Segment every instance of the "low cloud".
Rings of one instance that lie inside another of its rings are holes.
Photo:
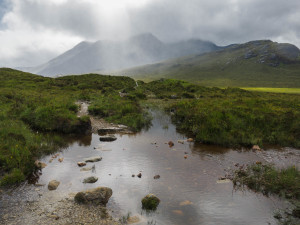
[[[67,50],[83,40],[124,39],[132,35],[147,32],[151,32],[166,43],[191,38],[198,38],[212,41],[220,45],[225,45],[233,43],[240,43],[257,39],[270,39],[275,41],[292,43],[300,47],[300,0],[212,0],[208,1],[200,0],[191,0],[187,1],[181,0],[117,0],[105,1],[83,0],[5,0],[0,3],[1,8],[0,13],[0,40],[1,44],[0,55],[0,66],[33,66],[44,62]]]

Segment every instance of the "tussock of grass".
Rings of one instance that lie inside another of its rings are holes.
[[[300,200],[300,171],[295,167],[290,167],[283,169],[278,169],[270,165],[254,164],[247,167],[236,170],[234,176],[233,181],[236,186],[238,184],[247,186],[251,189],[255,191],[259,191],[265,194],[276,194],[286,198]]]

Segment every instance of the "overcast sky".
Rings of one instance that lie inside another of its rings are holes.
[[[81,41],[110,40],[124,39],[132,35],[146,32],[150,32],[164,42],[171,42],[191,38],[197,38],[211,41],[219,45],[225,45],[235,43],[241,43],[252,40],[261,39],[269,39],[280,42],[288,42],[300,47],[300,0],[0,0],[0,67],[33,66],[43,63],[71,48]]]

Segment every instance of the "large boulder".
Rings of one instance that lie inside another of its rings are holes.
[[[56,190],[60,183],[59,181],[53,180],[51,181],[50,181],[48,185],[48,189],[52,191],[52,190]]]
[[[147,195],[141,200],[142,204],[142,208],[148,210],[156,210],[156,209],[160,202],[160,199],[153,194],[149,194]]]
[[[78,192],[75,196],[74,198],[77,203],[87,204],[88,203],[99,204],[105,206],[112,195],[112,189],[107,187],[97,187],[99,188],[90,189],[82,192]]]

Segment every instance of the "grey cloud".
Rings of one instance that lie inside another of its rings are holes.
[[[196,38],[212,41],[219,45],[225,45],[235,43],[240,43],[257,39],[269,39],[292,43],[300,47],[300,0],[212,0],[208,1],[204,0],[150,0],[144,6],[136,7],[126,7],[121,11],[111,12],[110,21],[105,14],[105,1],[95,1],[67,0],[63,3],[59,4],[50,3],[53,1],[21,0],[4,0],[5,3],[12,2],[12,8],[11,12],[38,34],[47,31],[58,32],[70,37],[75,36],[85,40],[96,40],[125,38],[134,35],[147,32],[151,32],[160,39],[166,42],[173,42],[185,39]],[[58,48],[57,53],[61,53],[62,50]],[[4,27],[0,22],[0,29]],[[2,13],[5,11],[0,11],[0,18]],[[5,28],[10,29],[9,25]],[[62,41],[68,42],[68,39]]]

